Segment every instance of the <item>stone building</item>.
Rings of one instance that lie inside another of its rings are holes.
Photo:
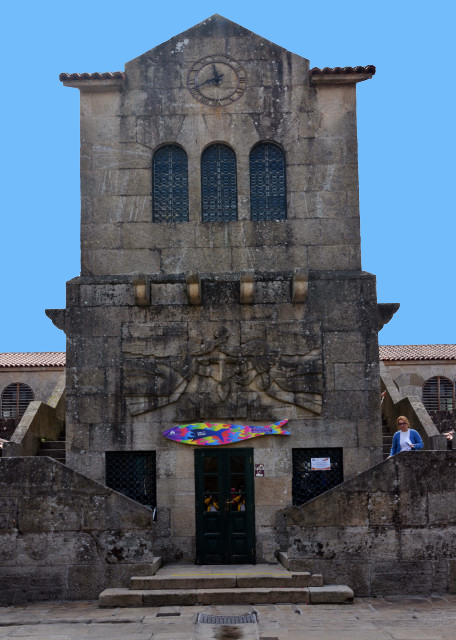
[[[456,378],[456,345],[446,344],[431,345],[412,345],[380,346],[380,359],[385,365],[392,380],[401,394],[420,398],[440,432],[456,429],[456,405],[455,400]]]
[[[22,417],[31,401],[47,401],[64,370],[65,364],[65,353],[59,352],[36,352],[34,353],[0,353],[0,440],[8,440]]]
[[[66,382],[61,377],[47,401],[31,403],[4,450],[0,463],[1,519],[0,604],[33,600],[95,598],[105,588],[128,586],[131,576],[150,576],[160,562],[239,563],[281,561],[292,571],[323,574],[326,585],[347,583],[357,595],[456,592],[455,500],[456,451],[449,451],[420,399],[398,385],[420,387],[405,368],[398,376],[379,361],[378,332],[400,305],[377,304],[375,277],[361,270],[356,129],[356,84],[374,76],[375,67],[309,69],[309,62],[217,15],[127,63],[125,72],[61,74],[63,84],[81,90],[81,275],[67,283],[67,308],[46,313],[67,334]],[[407,415],[423,437],[426,451],[400,454],[382,462],[381,394],[386,427],[393,429],[397,415]],[[65,465],[49,455],[66,425]],[[448,407],[447,383],[436,385]],[[433,368],[431,378],[446,376],[442,368]],[[134,602],[144,603],[141,591]]]
[[[67,465],[156,509],[155,552],[167,561],[228,562],[272,561],[277,549],[277,511],[307,499],[316,491],[310,460],[330,458],[332,484],[350,478],[380,462],[382,437],[377,332],[394,310],[377,306],[375,277],[361,270],[356,123],[356,84],[372,77],[376,67],[310,69],[308,61],[217,15],[128,62],[123,73],[61,74],[63,85],[81,90],[81,275],[67,283],[67,308],[47,313],[67,335]],[[255,438],[227,446],[198,446],[169,441],[162,433],[181,424],[226,423],[262,426],[286,419],[290,435]],[[212,496],[218,507],[208,514],[207,500]],[[237,495],[244,505],[242,514],[233,505]]]

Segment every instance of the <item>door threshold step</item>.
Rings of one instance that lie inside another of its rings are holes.
[[[238,588],[201,589],[172,589],[137,590],[122,588],[112,588],[104,590],[99,597],[99,606],[103,608],[114,607],[171,606],[215,605],[220,604],[275,604],[282,603],[305,604],[343,604],[353,602],[354,593],[347,585],[325,585],[320,587],[288,587]]]
[[[323,586],[323,577],[320,573],[312,575],[308,572],[292,572],[288,574],[276,575],[267,573],[256,575],[245,575],[239,574],[231,575],[165,576],[159,574],[152,576],[135,576],[130,579],[129,590],[176,590],[191,589],[196,590],[200,589],[255,588],[275,588],[318,587]]]

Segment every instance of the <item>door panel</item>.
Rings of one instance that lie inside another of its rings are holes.
[[[254,563],[254,526],[253,449],[241,449],[229,450],[225,449],[211,450],[195,450],[196,520],[196,532],[197,564],[207,564]]]

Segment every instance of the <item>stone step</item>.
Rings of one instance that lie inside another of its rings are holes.
[[[137,590],[121,588],[106,589],[99,595],[99,607],[113,607],[170,606],[182,606],[231,604],[251,604],[255,605],[287,603],[300,604],[337,604],[352,603],[354,595],[352,590],[347,585],[327,585],[319,587],[277,587],[198,589],[169,589]]]
[[[60,440],[53,441],[47,440],[43,442],[42,441],[40,449],[42,450],[65,449],[65,446],[64,441]]]
[[[64,449],[51,449],[47,450],[39,450],[37,454],[39,456],[45,456],[60,462],[65,463],[66,461],[66,450]]]
[[[323,586],[323,577],[320,573],[312,575],[308,572],[295,572],[284,575],[269,575],[265,574],[259,575],[226,575],[160,576],[160,574],[152,576],[135,576],[130,579],[129,589],[145,591],[158,590],[186,590],[219,589],[258,588],[285,588],[319,587]]]

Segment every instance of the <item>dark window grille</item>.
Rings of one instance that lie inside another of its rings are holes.
[[[451,380],[442,376],[436,376],[427,380],[423,386],[423,404],[428,411],[454,411],[455,403],[455,386]]]
[[[202,155],[201,162],[202,197],[202,222],[228,222],[237,220],[237,180],[236,157],[234,151],[224,144],[215,144],[205,149]]]
[[[30,402],[34,400],[34,394],[32,390],[28,385],[21,383],[12,383],[3,390],[1,397],[1,418],[20,419],[25,412]]]
[[[106,485],[111,488],[142,504],[152,508],[156,507],[156,455],[155,451],[140,452],[136,451],[134,452],[106,452]]]
[[[188,162],[186,152],[176,145],[168,145],[156,150],[153,159],[153,222],[185,222],[189,220],[188,192]]]
[[[297,506],[301,505],[337,485],[343,482],[343,448],[301,448],[292,450],[293,477],[292,484],[292,491],[293,505]],[[330,471],[315,471],[311,469],[311,458],[330,458]]]
[[[281,148],[272,143],[260,143],[253,148],[250,154],[250,187],[251,209],[251,221],[266,221],[286,219],[286,190],[285,167],[285,156]]]

